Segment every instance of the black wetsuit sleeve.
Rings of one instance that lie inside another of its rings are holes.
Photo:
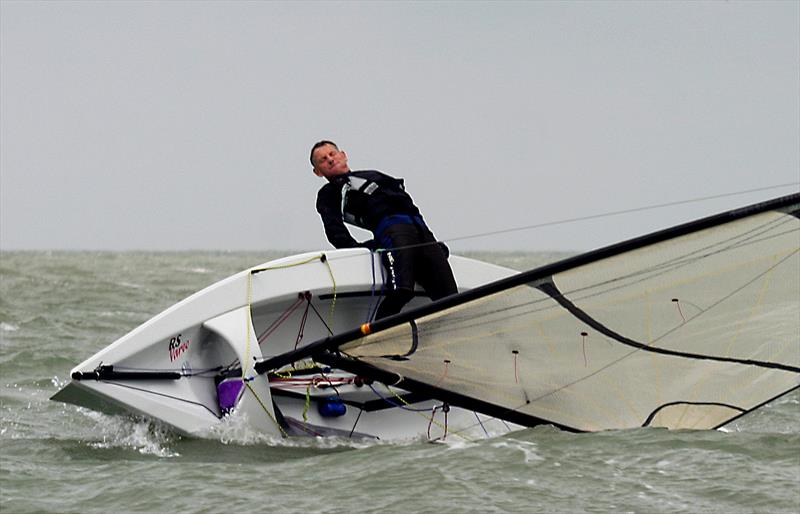
[[[329,242],[336,248],[350,248],[357,247],[358,243],[352,236],[344,224],[340,207],[341,199],[339,190],[330,183],[320,190],[317,197],[316,208],[320,216],[323,223],[326,236]]]
[[[329,242],[336,248],[345,248],[366,247],[374,250],[375,242],[371,240],[360,243],[354,239],[345,225],[342,217],[341,208],[341,193],[340,189],[331,184],[320,189],[317,199],[316,208],[322,220],[326,236]]]

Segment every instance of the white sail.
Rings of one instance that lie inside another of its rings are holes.
[[[338,347],[349,358],[336,361],[360,372],[374,372],[411,389],[419,389],[451,402],[526,425],[551,423],[569,430],[589,431],[647,426],[702,429],[717,428],[800,385],[800,220],[797,216],[800,193],[670,229],[536,270],[386,320],[386,330],[380,321],[362,330],[370,333]]]

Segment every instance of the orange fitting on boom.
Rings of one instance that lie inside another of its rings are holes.
[[[369,323],[365,323],[361,325],[361,331],[363,335],[369,335],[371,332],[371,327]]]

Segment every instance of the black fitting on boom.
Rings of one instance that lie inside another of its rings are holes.
[[[100,365],[92,371],[88,372],[77,371],[72,373],[71,378],[78,381],[83,380],[163,380],[176,380],[181,378],[182,374],[178,372],[156,371],[115,371],[113,365]]]

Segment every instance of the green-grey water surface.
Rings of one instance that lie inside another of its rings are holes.
[[[333,439],[270,439],[234,424],[224,427],[210,439],[187,439],[142,419],[105,415],[48,400],[68,379],[70,368],[181,298],[237,271],[283,255],[278,253],[214,252],[156,253],[124,252],[4,252],[0,254],[0,510],[4,512],[428,512],[800,512],[800,393],[790,394],[718,431],[673,431],[649,429],[572,434],[546,427],[521,431],[489,440],[432,444],[419,440],[374,443]],[[561,255],[496,253],[475,256],[521,270],[537,266]]]

